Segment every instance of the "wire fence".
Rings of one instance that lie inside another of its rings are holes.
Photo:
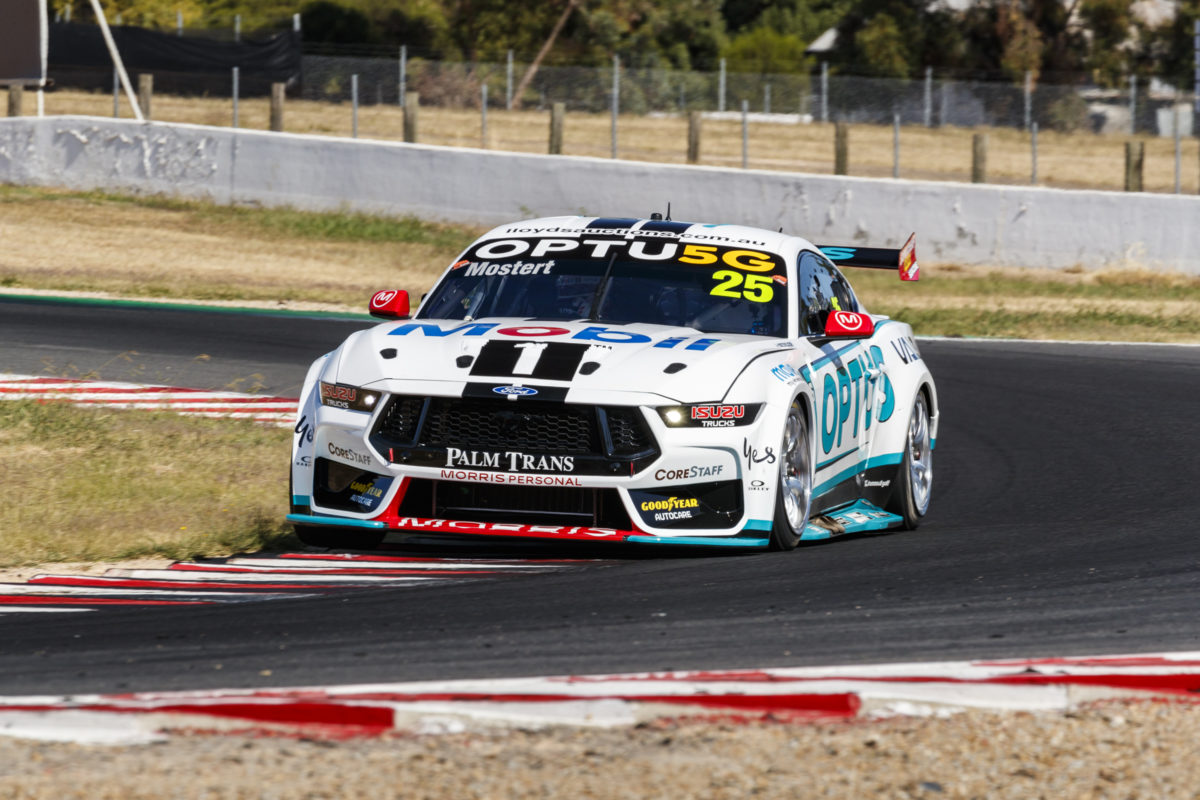
[[[394,57],[349,53],[304,55],[287,86],[286,112],[267,79],[241,68],[207,74],[134,69],[130,78],[152,73],[154,120],[505,150],[826,174],[1019,184],[1195,194],[1200,191],[1200,139],[1195,138],[1194,98],[1155,80],[1106,89],[1083,82],[981,81],[926,74],[925,79],[903,81],[836,75],[821,67],[810,75],[752,75],[729,72],[632,69],[615,61],[603,68],[545,66],[525,81],[526,63],[457,63],[410,57],[400,48]],[[45,113],[126,116],[132,113],[108,66],[70,79],[69,67],[58,67],[54,89],[45,98]],[[403,107],[412,92],[419,95],[420,117]],[[36,113],[33,96],[15,102],[25,113]],[[1137,139],[1145,155],[1126,153],[1127,139]],[[976,147],[973,138],[986,134],[989,140]],[[1136,181],[1131,177],[1131,160],[1138,164]]]
[[[1156,79],[1140,82],[1133,76],[1120,88],[1102,88],[1084,80],[1084,76],[1054,76],[1057,82],[1034,81],[1031,75],[1017,82],[950,79],[927,72],[923,80],[884,79],[830,74],[824,66],[815,74],[756,74],[636,68],[542,66],[521,90],[527,63],[464,63],[408,58],[400,51],[395,58],[305,55],[298,95],[306,100],[350,102],[351,76],[358,75],[359,103],[402,105],[405,91],[418,91],[422,105],[449,108],[480,108],[486,84],[489,107],[548,109],[552,103],[562,103],[570,111],[640,114],[740,110],[743,100],[753,113],[796,115],[803,120],[891,125],[898,115],[901,125],[1017,128],[1029,131],[1035,122],[1040,129],[1065,132],[1138,133],[1173,136],[1178,124],[1183,136],[1195,135],[1200,99]]]

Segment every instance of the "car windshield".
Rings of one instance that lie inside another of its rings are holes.
[[[540,257],[488,257],[487,242],[467,254],[440,281],[418,315],[426,319],[476,319],[492,317],[515,317],[552,321],[582,320],[613,323],[646,323],[693,328],[703,332],[738,333],[786,337],[787,279],[781,258],[766,253],[709,246],[684,246],[655,244],[650,248],[629,248],[635,256],[653,248],[655,258],[633,258],[615,247],[593,248],[591,257],[587,253],[547,254]],[[677,251],[683,260],[661,256]]]

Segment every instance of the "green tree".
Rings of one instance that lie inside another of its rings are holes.
[[[885,13],[879,13],[872,17],[858,32],[856,40],[863,66],[868,74],[891,78],[906,78],[914,72],[914,63],[908,48],[906,38],[895,19]]]
[[[1041,67],[1044,45],[1041,32],[1034,23],[1014,6],[998,9],[997,20],[997,36],[1000,41],[1000,68],[1011,80],[1022,81],[1028,72],[1036,79]]]
[[[313,42],[348,44],[373,43],[378,41],[378,29],[361,10],[332,0],[315,0],[304,5],[300,11],[302,19],[305,40]]]
[[[798,36],[778,31],[765,26],[750,28],[734,37],[724,52],[731,72],[766,74],[776,74],[806,72],[811,68],[811,61],[805,54],[806,43]]]
[[[924,0],[856,0],[837,23],[838,38],[831,59],[835,67],[843,73],[876,75],[888,77],[921,77],[925,67],[952,69],[960,67],[962,55],[967,49],[958,15],[944,6],[927,4]]]
[[[1195,21],[1200,19],[1200,0],[1180,0],[1174,19],[1148,32],[1147,51],[1158,66],[1161,74],[1176,87],[1200,91],[1194,80],[1194,64],[1193,33]]]
[[[157,29],[174,29],[177,24],[177,13],[181,11],[185,27],[201,26],[206,8],[201,0],[107,0],[102,5],[108,23],[114,24],[119,14],[122,24]],[[50,0],[49,9],[51,17],[64,12],[71,5],[72,22],[95,22],[91,4],[85,0]]]

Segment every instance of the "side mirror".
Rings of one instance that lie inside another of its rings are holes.
[[[874,334],[874,324],[872,319],[869,315],[855,312],[841,311],[834,311],[828,314],[824,331],[824,338],[866,338]]]
[[[410,315],[410,305],[408,292],[404,290],[387,290],[374,293],[369,303],[369,312],[371,316],[386,319],[408,319]]]

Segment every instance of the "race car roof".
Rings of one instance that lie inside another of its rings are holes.
[[[481,239],[540,236],[615,235],[630,235],[639,232],[672,233],[684,238],[694,238],[719,244],[734,244],[757,247],[782,254],[801,248],[816,249],[810,242],[800,237],[749,226],[729,224],[706,224],[667,220],[573,216],[561,216],[534,219],[501,225],[485,234]]]

